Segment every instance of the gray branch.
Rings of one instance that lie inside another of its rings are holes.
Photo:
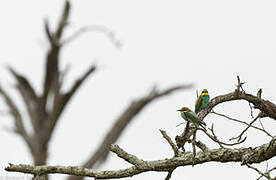
[[[254,106],[254,108],[256,108],[263,112],[269,117],[276,120],[276,105],[269,101],[268,100],[260,99],[256,96],[249,94],[248,94],[244,92],[235,90],[234,92],[223,95],[218,96],[212,99],[209,104],[208,107],[200,112],[199,111],[199,115],[200,119],[204,119],[205,116],[217,105],[225,102],[237,100],[245,100],[253,104]]]
[[[11,114],[14,119],[15,128],[15,132],[19,134],[24,140],[30,149],[33,154],[34,152],[34,148],[32,139],[28,133],[27,132],[24,126],[22,117],[20,112],[18,108],[15,104],[11,98],[4,89],[0,86],[0,93],[3,97],[6,103],[9,108]]]
[[[145,172],[153,171],[160,172],[169,172],[178,167],[183,166],[195,165],[210,162],[241,162],[241,165],[263,162],[275,156],[276,156],[276,140],[275,138],[268,143],[252,148],[239,148],[231,149],[225,148],[206,150],[204,153],[203,151],[197,152],[195,157],[193,157],[193,152],[188,152],[180,154],[180,156],[167,159],[151,161],[143,161],[138,159],[137,157],[126,152],[118,146],[112,145],[113,152],[114,152],[120,157],[124,159],[128,159],[128,162],[135,164],[135,165],[125,169],[116,170],[112,171],[100,171],[87,168],[68,166],[69,167],[61,166],[45,166],[17,165],[11,164],[4,169],[7,171],[26,173],[36,175],[52,174],[56,173],[61,174],[65,174],[79,176],[84,176],[93,177],[101,179],[113,179],[118,178],[129,177]]]
[[[39,130],[39,122],[36,120],[40,117],[37,116],[37,114],[39,103],[39,99],[35,91],[28,80],[27,79],[27,78],[19,74],[11,67],[8,68],[17,81],[17,83],[16,87],[20,93],[22,97],[24,102],[29,116],[31,121],[32,126],[35,132],[38,132]]]

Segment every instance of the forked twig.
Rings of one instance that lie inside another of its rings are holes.
[[[243,121],[236,119],[220,113],[218,113],[214,111],[210,112],[212,113],[222,117],[226,118],[232,121],[238,122],[245,125],[249,126],[249,123],[247,123]],[[272,138],[274,137],[263,128],[260,128],[256,126],[252,125],[251,126],[251,127],[261,131],[263,132]]]
[[[238,143],[242,138],[242,136],[251,126],[261,115],[263,113],[260,112],[257,117],[254,118],[253,121],[251,121],[248,125],[240,134],[241,135],[236,136],[238,137],[230,138],[230,140],[234,140],[237,139]]]

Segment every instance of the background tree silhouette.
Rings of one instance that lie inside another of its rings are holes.
[[[74,95],[82,85],[85,80],[96,71],[97,67],[93,64],[89,67],[87,71],[73,83],[72,87],[67,91],[62,91],[66,70],[61,70],[59,66],[60,56],[60,52],[65,45],[76,38],[84,32],[96,30],[105,33],[111,40],[113,35],[107,28],[99,26],[90,26],[81,28],[81,29],[68,38],[64,39],[62,38],[66,27],[69,23],[68,20],[70,13],[71,6],[68,0],[65,2],[64,8],[56,29],[52,32],[46,19],[44,28],[49,44],[49,48],[46,55],[45,73],[44,75],[43,90],[42,94],[39,94],[32,85],[27,78],[19,73],[10,66],[8,68],[9,70],[16,80],[16,88],[22,98],[29,117],[24,117],[21,112],[21,108],[17,106],[12,97],[4,88],[0,87],[0,92],[5,101],[10,113],[14,120],[14,132],[21,136],[29,149],[33,158],[34,165],[43,165],[47,164],[48,152],[48,146],[57,123],[66,106]],[[117,140],[132,119],[148,104],[154,100],[167,95],[178,90],[188,89],[192,87],[192,85],[177,85],[160,91],[155,87],[146,95],[133,101],[129,105],[115,121],[113,125],[104,138],[99,146],[93,154],[83,163],[83,167],[92,168],[95,164],[99,165],[106,160],[109,152],[109,146]],[[26,131],[24,118],[30,119],[32,127],[33,133],[31,134]],[[82,179],[82,177],[72,177],[68,179]]]

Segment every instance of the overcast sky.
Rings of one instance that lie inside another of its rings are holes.
[[[66,83],[66,87],[92,63],[97,63],[100,69],[88,79],[70,103],[58,124],[49,148],[49,165],[80,165],[95,149],[116,118],[132,100],[145,94],[155,84],[162,89],[172,85],[194,83],[195,89],[179,92],[154,102],[146,107],[129,126],[117,143],[128,152],[146,160],[154,160],[173,157],[172,151],[160,134],[159,129],[165,130],[173,138],[182,132],[183,126],[175,127],[183,120],[175,110],[183,106],[193,107],[196,96],[195,91],[207,88],[211,97],[231,92],[235,87],[237,74],[247,83],[243,87],[249,93],[256,94],[259,88],[263,88],[263,98],[276,102],[275,68],[276,48],[276,1],[237,0],[227,1],[173,1],[147,0],[131,1],[127,0],[107,1],[82,0],[72,2],[72,13],[70,17],[70,25],[65,33],[67,37],[81,27],[88,25],[103,25],[113,30],[117,38],[123,45],[120,49],[116,48],[104,34],[97,32],[87,33],[62,50],[61,65],[64,69],[68,63],[72,65]],[[53,28],[65,1],[50,0],[46,1],[28,0],[20,1],[10,0],[0,2],[0,20],[1,24],[0,35],[0,82],[17,101],[21,105],[20,98],[12,88],[14,81],[6,70],[6,65],[11,65],[30,79],[37,90],[41,90],[43,68],[47,44],[43,29],[43,20],[48,17]],[[171,179],[253,179],[259,177],[253,170],[241,167],[239,163],[205,163],[207,164],[178,168],[174,173]],[[0,122],[1,151],[0,156],[0,178],[7,176],[27,177],[18,173],[7,173],[2,169],[10,163],[31,163],[31,156],[22,139],[6,130],[14,126],[11,118],[3,116]],[[206,119],[207,127],[214,123],[218,136],[225,141],[241,132],[244,127],[217,116],[208,115]],[[249,122],[251,118],[248,103],[240,101],[216,106],[215,111]],[[254,130],[247,132],[247,142],[241,145],[245,147],[260,145],[268,142],[268,138]],[[126,167],[130,165],[112,154],[107,163],[100,168],[109,170]],[[154,173],[150,172],[132,177],[133,180],[152,179],[164,179],[167,173]],[[276,127],[270,119],[263,119],[264,126],[273,133]],[[219,148],[203,135],[197,137],[212,148]],[[275,166],[276,159],[269,160],[269,166]],[[5,105],[1,99],[0,110],[6,110]],[[260,167],[264,171],[266,163],[262,163]],[[54,175],[53,180],[64,176]]]

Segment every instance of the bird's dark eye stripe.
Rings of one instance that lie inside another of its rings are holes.
[[[208,93],[208,91],[202,91],[202,93]]]

